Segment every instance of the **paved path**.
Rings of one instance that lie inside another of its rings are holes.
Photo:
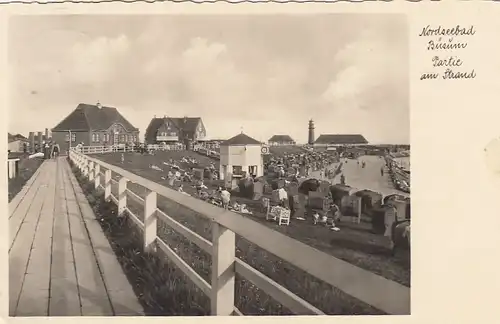
[[[340,175],[337,175],[331,179],[330,179],[324,175],[324,169],[322,170],[318,170],[310,172],[308,178],[314,178],[323,181],[327,181],[331,183],[331,184],[335,184],[340,182]],[[329,166],[328,165],[328,169],[335,170],[338,166],[339,163],[334,163]]]
[[[61,157],[57,160],[49,160],[44,162],[22,190],[9,204],[9,316],[107,316],[122,315],[126,316],[143,315],[143,310],[94,214],[72,172],[66,159]]]
[[[385,166],[385,160],[376,156],[362,156],[358,158],[360,163],[358,164],[356,160],[349,159],[348,162],[343,164],[342,171],[345,177],[346,184],[352,187],[360,189],[368,189],[382,193],[384,196],[390,194],[396,193],[405,196],[409,196],[409,195],[394,188],[393,184],[388,174],[388,170]],[[360,167],[362,160],[366,162],[365,168]],[[384,175],[382,176],[380,171],[384,167]],[[339,175],[336,179],[340,179]]]

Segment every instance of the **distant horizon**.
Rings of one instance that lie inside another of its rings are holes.
[[[81,103],[96,104],[117,108],[124,117],[140,130],[142,141],[147,126],[154,115],[176,117],[189,116],[202,118],[209,138],[229,138],[242,132],[264,143],[274,134],[288,134],[297,142],[307,143],[309,118],[315,120],[316,138],[322,134],[361,134],[371,143],[396,143],[406,145],[410,144],[408,30],[406,16],[397,14],[317,14],[313,15],[138,15],[16,16],[9,19],[8,48],[10,91],[9,112],[24,116],[36,116],[36,119],[9,118],[8,132],[25,134],[54,127]]]

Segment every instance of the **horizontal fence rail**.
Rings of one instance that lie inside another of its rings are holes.
[[[114,145],[112,146],[89,146],[73,147],[72,150],[86,154],[97,154],[117,152],[133,152],[140,151],[139,147],[128,145]],[[153,144],[149,144],[145,147],[150,151],[182,151],[186,150],[186,145],[169,145]],[[202,154],[218,158],[220,157],[220,153],[214,150],[218,148],[217,146],[211,145],[198,144],[194,146],[193,150],[201,153]]]
[[[118,216],[128,215],[142,232],[144,251],[150,251],[156,247],[164,256],[170,260],[198,287],[211,299],[211,315],[243,315],[235,306],[235,277],[237,273],[261,289],[292,312],[301,315],[325,315],[320,310],[235,256],[236,244],[234,235],[238,235],[317,278],[372,306],[389,314],[405,315],[410,313],[410,288],[384,278],[320,251],[271,229],[239,214],[219,208],[161,185],[118,167],[88,156],[79,151],[72,149],[69,157],[87,178],[95,184],[95,188],[104,188],[105,199],[113,201],[118,207]],[[169,246],[157,236],[157,220],[164,222],[171,228],[212,256],[212,276],[210,284],[204,279]],[[212,224],[212,241],[207,240],[175,220],[157,207],[157,199],[158,195],[183,206],[210,220]],[[143,222],[127,206],[128,197],[143,206],[144,218]],[[129,182],[143,187],[147,191],[144,199],[126,188]],[[118,185],[118,193],[113,195],[110,188],[113,183]],[[100,183],[101,176],[104,176],[104,184]],[[101,167],[107,170],[101,173]],[[118,179],[113,179],[112,174]]]
[[[196,145],[193,150],[201,154],[212,157],[216,159],[220,159],[220,152],[213,150],[217,148],[213,147],[207,147],[203,145]]]
[[[100,154],[104,153],[121,152],[134,152],[134,149],[135,150],[133,146],[119,145],[114,145],[112,146],[90,146],[72,147],[71,150],[77,152],[79,152],[83,154]]]

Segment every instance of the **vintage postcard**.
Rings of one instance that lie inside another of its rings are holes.
[[[491,204],[500,190],[500,132],[497,107],[500,47],[493,40],[498,39],[500,4],[423,4],[231,5],[143,4],[13,6],[2,10],[2,42],[4,126],[8,134],[6,179],[5,264],[5,288],[2,292],[9,317],[166,316],[419,315],[453,311],[457,319],[468,311],[454,301],[474,289],[462,276],[476,267],[491,268],[496,261],[479,255],[485,249],[500,250],[498,213]],[[500,288],[500,278],[493,270],[487,290]],[[485,289],[480,308],[492,304]],[[459,301],[475,309],[477,301],[469,298]]]

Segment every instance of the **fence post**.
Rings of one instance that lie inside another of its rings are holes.
[[[108,201],[110,200],[111,192],[111,169],[110,171],[109,169],[105,171],[105,182],[104,180],[105,193],[104,197],[106,201]]]
[[[363,199],[359,198],[357,200],[357,208],[358,212],[357,223],[360,224],[362,215],[362,200]]]
[[[100,173],[100,165],[96,163],[94,169],[94,179],[95,189],[98,189],[100,185],[101,176]]]
[[[157,234],[157,219],[156,215],[157,205],[157,196],[156,192],[150,191],[146,196],[144,200],[144,232],[143,236],[144,242],[144,252],[153,252],[155,248],[154,244]]]
[[[83,168],[83,173],[85,177],[87,177],[89,173],[89,161],[85,158],[84,157]]]
[[[126,194],[128,180],[123,177],[119,179],[118,186],[118,216],[123,216],[123,214],[126,208],[127,202],[127,192]]]
[[[94,180],[94,163],[95,162],[91,161],[89,163],[89,182],[95,181]]]
[[[219,224],[213,221],[212,226],[212,242],[213,246],[212,255],[212,260],[211,301],[211,315],[230,316],[233,312],[234,306],[235,284],[235,273],[234,269],[235,251],[235,233]]]

